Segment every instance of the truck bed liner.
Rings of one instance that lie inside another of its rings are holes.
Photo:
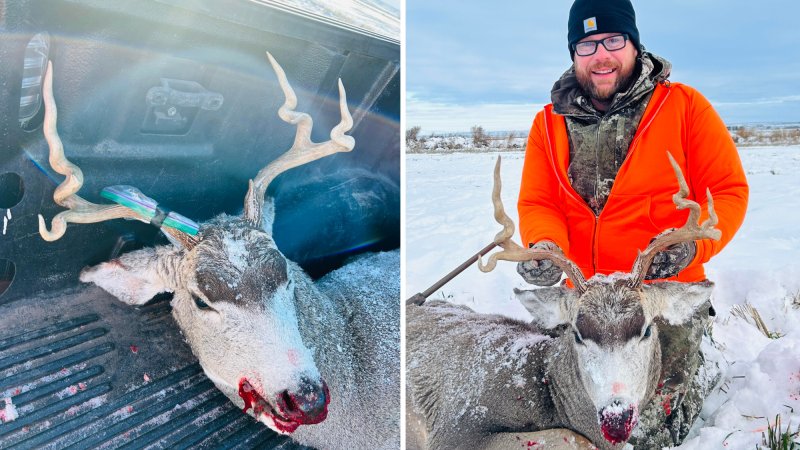
[[[132,307],[121,303],[97,287],[81,286],[51,296],[22,299],[0,307],[3,327],[0,331],[0,402],[5,401],[7,414],[13,408],[18,414],[17,419],[0,422],[0,448],[115,448],[134,449],[157,448],[265,448],[304,449],[287,438],[276,434],[234,406],[205,376],[170,314],[169,296],[164,296],[144,306]]]

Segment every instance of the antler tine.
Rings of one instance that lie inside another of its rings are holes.
[[[271,54],[267,52],[270,63],[275,71],[281,88],[286,98],[278,113],[281,119],[297,127],[294,143],[288,151],[262,169],[250,183],[245,202],[244,214],[247,220],[256,226],[261,225],[264,196],[269,185],[279,174],[293,168],[338,152],[350,152],[356,144],[354,138],[344,134],[352,128],[353,122],[352,118],[347,107],[346,93],[340,78],[338,82],[340,99],[341,122],[332,129],[330,134],[331,140],[321,143],[313,143],[310,136],[313,124],[312,118],[306,113],[294,111],[297,104],[297,98],[287,79],[284,71]]]
[[[667,152],[670,163],[675,173],[679,186],[679,191],[673,195],[673,200],[678,210],[689,208],[690,213],[686,223],[680,228],[672,230],[656,237],[644,251],[640,251],[633,265],[629,286],[633,288],[640,287],[652,263],[653,259],[658,252],[674,244],[708,238],[716,240],[721,239],[721,231],[714,226],[718,224],[718,219],[714,207],[713,198],[709,189],[706,189],[709,217],[700,225],[701,207],[697,202],[688,199],[689,191],[688,185],[679,166],[671,154]]]
[[[39,215],[39,231],[43,239],[47,241],[55,241],[64,235],[68,223],[94,223],[117,218],[133,218],[147,222],[143,217],[132,210],[120,205],[98,205],[87,201],[76,194],[83,184],[83,174],[79,167],[67,160],[64,153],[63,144],[57,132],[57,110],[52,89],[52,62],[48,62],[48,67],[44,77],[43,92],[45,115],[43,125],[44,134],[49,147],[49,161],[52,168],[57,172],[67,177],[54,191],[54,201],[58,204],[69,209],[57,214],[52,221],[52,229],[48,231],[44,217]]]
[[[498,260],[504,260],[514,262],[549,259],[557,266],[563,270],[572,281],[579,292],[585,292],[586,288],[585,278],[579,268],[570,260],[559,251],[554,251],[539,249],[525,249],[511,239],[514,233],[515,225],[513,221],[505,212],[500,194],[502,185],[500,175],[501,156],[498,156],[494,171],[494,185],[492,195],[495,220],[504,227],[495,237],[494,242],[504,250],[491,254],[485,266],[479,256],[478,261],[478,267],[483,272],[489,272],[494,269]]]
[[[502,230],[496,234],[494,242],[499,245],[506,241],[521,249],[523,248],[509,239],[514,235],[515,225],[512,219],[505,212],[501,197],[502,183],[500,173],[501,157],[498,155],[494,170],[494,181],[492,195],[492,200],[494,208],[494,216],[496,221],[503,226]]]

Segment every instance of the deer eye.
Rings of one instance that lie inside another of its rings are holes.
[[[197,296],[193,295],[192,296],[193,300],[195,304],[199,309],[204,310],[214,310],[210,306]]]
[[[652,325],[648,325],[645,330],[642,338],[644,339],[650,337],[652,333],[651,329]]]
[[[581,345],[585,344],[584,343],[582,339],[577,331],[573,331],[574,338],[576,343]]]

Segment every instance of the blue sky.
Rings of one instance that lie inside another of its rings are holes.
[[[477,124],[489,130],[527,130],[536,111],[549,102],[551,85],[571,64],[567,48],[566,27],[571,0],[510,0],[493,2],[461,0],[406,0],[406,127],[422,126],[422,133],[464,131]],[[634,0],[641,41],[648,50],[669,60],[673,65],[671,80],[694,86],[709,99],[727,123],[772,122],[800,122],[800,2],[787,0],[748,1],[738,0],[684,0],[665,2]]]

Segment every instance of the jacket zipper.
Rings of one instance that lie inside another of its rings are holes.
[[[589,207],[594,217],[594,222],[592,236],[592,268],[594,273],[596,273],[599,262],[598,249],[598,242],[599,238],[598,235],[599,215],[593,209]],[[599,119],[597,124],[595,144],[595,161],[596,167],[595,190],[594,198],[596,203],[598,202],[599,176],[599,163],[598,156],[599,148],[600,130],[602,123],[606,116],[605,112]]]
[[[656,109],[651,116],[648,121],[641,130],[635,138],[633,142],[630,147],[629,151],[626,155],[626,161],[629,155],[633,152],[641,138],[641,136],[651,124],[655,117],[658,113],[670,94],[669,86],[670,85],[666,84],[667,90],[664,96],[660,101]],[[612,188],[613,191],[613,185]]]
[[[598,216],[586,203],[582,198],[576,197],[574,190],[571,186],[565,186],[560,176],[558,176],[558,170],[555,164],[555,159],[553,142],[554,142],[550,135],[552,124],[552,109],[549,113],[545,114],[546,124],[545,128],[547,137],[551,163],[551,167],[561,186],[569,196],[575,200],[587,210],[594,218],[592,245],[592,272],[596,273],[597,269],[595,260],[596,256],[595,242],[597,241]]]

